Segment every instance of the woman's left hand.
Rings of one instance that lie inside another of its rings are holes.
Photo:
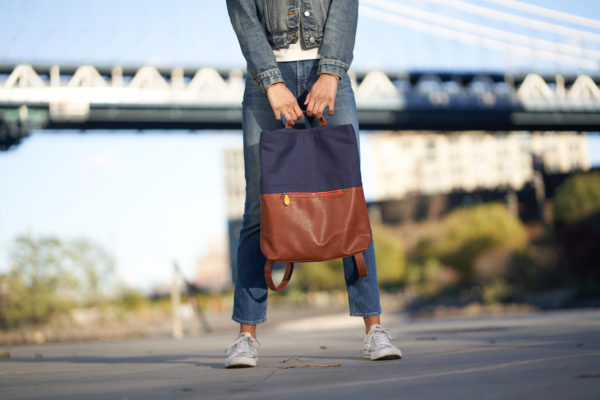
[[[333,115],[334,111],[334,105],[337,91],[338,81],[337,77],[330,74],[322,73],[312,87],[303,104],[307,106],[306,111],[307,115],[314,116],[318,119],[320,119],[326,106],[329,108],[329,115]]]

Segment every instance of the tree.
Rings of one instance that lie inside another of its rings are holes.
[[[29,323],[36,324],[46,322],[58,314],[67,311],[73,304],[96,302],[101,297],[105,281],[110,280],[114,265],[113,257],[97,244],[85,239],[81,239],[64,242],[54,237],[43,237],[36,239],[28,235],[16,237],[10,253],[11,267],[9,273],[1,279],[3,289],[0,293],[0,326],[9,327]]]
[[[576,174],[570,177],[561,185],[556,190],[553,200],[554,221],[560,227],[574,222],[580,220],[600,211],[600,172],[585,174]]]
[[[392,235],[381,227],[374,227],[373,232],[377,266],[378,281],[381,285],[389,287],[400,284],[405,272],[405,259],[403,249],[399,240],[395,239]],[[328,290],[343,290],[345,286],[343,267],[341,259],[327,260],[329,261],[305,263],[299,266],[294,272],[294,277],[291,284],[295,287],[305,291]]]
[[[560,262],[564,267],[571,284],[578,287],[583,296],[598,296],[600,292],[600,269],[598,268],[600,256],[600,205],[600,171],[587,174],[577,174],[568,178],[562,185],[558,187],[553,198],[554,219],[557,227],[557,236],[560,246]]]
[[[463,282],[472,282],[474,278],[474,263],[477,257],[485,251],[500,246],[511,251],[523,250],[526,246],[528,241],[525,229],[521,222],[509,212],[505,205],[494,203],[478,205],[470,208],[463,208],[455,210],[449,214],[442,220],[441,227],[434,235],[420,240],[416,247],[413,258],[419,263],[424,264],[431,259],[438,260],[442,263],[458,271]]]
[[[402,244],[398,238],[381,226],[373,228],[374,238],[374,243],[377,265],[377,269],[378,281],[381,286],[392,287],[400,285],[405,276],[406,270],[406,263],[404,250]]]

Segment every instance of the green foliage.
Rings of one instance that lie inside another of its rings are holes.
[[[407,264],[406,273],[404,280],[405,285],[412,288],[421,296],[430,296],[438,294],[444,287],[447,282],[443,281],[446,276],[445,272],[437,259],[433,258],[429,258],[423,263],[417,263],[411,262]]]
[[[345,288],[344,275],[342,261],[339,259],[325,261],[319,262],[303,263],[295,267],[292,283],[294,288],[299,288],[304,291],[316,291],[323,290],[327,291],[334,290],[341,290]]]
[[[295,268],[294,275],[291,284],[292,288],[298,288],[304,291],[314,291],[323,290],[327,291],[336,290],[343,290],[345,286],[343,267],[341,259],[336,259],[327,261],[319,262],[304,263]],[[374,236],[374,242],[377,264],[378,280],[380,284],[387,286],[394,286],[400,284],[405,272],[405,261],[404,252],[401,243],[382,227],[378,227],[373,230]]]
[[[112,278],[114,271],[115,262],[114,257],[103,248],[97,244],[87,239],[77,239],[64,244],[65,251],[64,264],[75,274],[79,286],[84,294],[83,300],[92,303],[100,299],[110,288],[113,282]]]
[[[563,226],[577,221],[600,211],[600,171],[588,174],[576,174],[568,179],[561,185],[557,188],[553,198],[553,207],[555,223],[559,226]]]
[[[501,279],[498,279],[486,284],[482,286],[482,295],[484,303],[489,304],[493,304],[506,302],[510,300],[513,294],[513,290],[511,286],[505,281]]]
[[[377,263],[377,272],[379,284],[387,287],[400,285],[406,273],[406,263],[404,250],[399,240],[383,227],[374,227],[374,244]]]
[[[130,288],[128,288],[123,290],[117,300],[117,304],[125,310],[136,310],[140,309],[148,304],[148,301],[144,295],[144,294],[137,290]]]
[[[499,246],[515,251],[525,249],[528,239],[524,226],[518,219],[511,215],[505,205],[492,203],[478,205],[474,207],[458,209],[450,213],[443,219],[440,229],[433,235],[419,241],[412,257],[417,263],[424,264],[431,259],[439,260],[443,264],[449,266],[458,271],[463,282],[467,283],[473,280],[474,261],[483,251]]]
[[[90,303],[98,300],[103,288],[103,282],[107,281],[113,269],[113,259],[100,247],[86,240],[77,240],[69,242],[63,242],[56,238],[46,237],[35,239],[30,236],[22,236],[15,239],[10,256],[11,268],[8,274],[2,278],[2,290],[0,290],[0,327],[12,327],[24,324],[36,324],[46,322],[56,315],[64,312],[77,303]]]

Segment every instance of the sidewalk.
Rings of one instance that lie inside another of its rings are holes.
[[[0,399],[283,399],[368,399],[375,396],[380,399],[600,399],[600,310],[581,310],[494,317],[408,320],[398,317],[386,319],[405,355],[403,360],[374,362],[362,359],[362,331],[360,326],[337,315],[331,317],[331,323],[341,324],[340,329],[331,329],[322,317],[316,329],[309,330],[311,321],[300,321],[298,326],[282,325],[273,327],[259,336],[262,345],[257,369],[223,370],[224,350],[235,337],[231,334],[216,334],[180,339],[151,339],[12,347],[9,358],[0,358]]]

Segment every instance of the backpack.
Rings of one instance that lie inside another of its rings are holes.
[[[286,287],[292,275],[295,262],[319,261],[353,256],[360,277],[368,275],[362,252],[371,244],[372,234],[362,186],[358,146],[353,125],[326,125],[325,119],[321,119],[320,126],[307,129],[294,129],[287,124],[285,128],[262,132],[260,139],[260,166],[261,170],[260,191],[261,222],[260,243],[261,249],[267,260],[264,269],[266,283],[271,290],[280,291]],[[275,262],[286,262],[286,269],[281,283],[276,286],[272,278],[272,268]]]

